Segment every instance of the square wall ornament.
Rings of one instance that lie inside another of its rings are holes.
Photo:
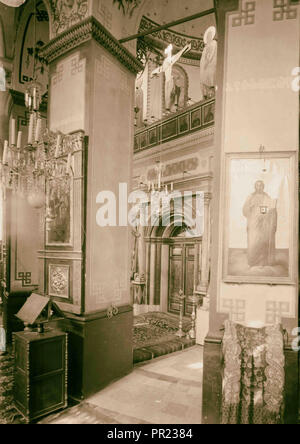
[[[297,230],[295,218],[295,212],[296,192],[295,153],[288,152],[276,153],[228,154],[226,164],[226,181],[225,194],[223,198],[226,203],[224,227],[223,268],[223,278],[225,282],[280,284],[295,284],[296,244],[296,236]]]
[[[59,297],[60,298],[69,299],[70,272],[70,268],[69,265],[63,265],[49,264],[48,281],[49,288],[48,289],[49,296]]]

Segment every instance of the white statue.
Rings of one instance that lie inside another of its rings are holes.
[[[172,93],[175,85],[174,80],[172,73],[172,69],[173,65],[177,62],[184,53],[191,50],[191,45],[190,43],[183,48],[183,49],[173,56],[172,55],[173,45],[171,44],[167,47],[165,51],[166,57],[162,65],[156,69],[151,73],[151,78],[164,72],[165,74],[165,104],[167,111],[171,111]]]
[[[0,63],[0,91],[6,91],[6,75],[5,70],[2,63]]]
[[[213,97],[214,95],[216,83],[216,77],[217,55],[217,41],[214,39],[216,34],[216,29],[213,25],[206,30],[203,38],[205,46],[202,55],[200,63],[200,80],[201,96],[201,100]]]

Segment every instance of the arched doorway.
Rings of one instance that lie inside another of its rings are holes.
[[[195,269],[196,265],[196,256],[198,248],[197,247],[202,240],[199,238],[191,238],[188,234],[187,227],[175,227],[172,235],[169,240],[169,280],[168,303],[168,312],[179,314],[180,310],[180,304],[178,298],[179,291],[183,291],[186,298],[183,303],[183,316],[190,316],[192,312],[192,305],[188,298],[193,295],[197,278],[199,271]]]
[[[186,297],[184,304],[184,316],[190,316],[192,312],[192,305],[188,297],[193,295],[199,281],[201,260],[200,260],[202,237],[193,237],[190,233],[189,228],[184,222],[180,227],[176,222],[178,218],[173,215],[170,225],[166,227],[161,225],[152,228],[151,235],[146,239],[146,251],[147,285],[145,301],[148,305],[146,311],[159,311],[179,315],[180,311],[180,306],[178,296],[181,290]]]

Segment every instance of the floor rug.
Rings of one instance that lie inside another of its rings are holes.
[[[152,312],[136,316],[134,319],[133,342],[133,360],[134,364],[150,360],[154,358],[168,354],[173,352],[182,350],[195,344],[195,340],[189,338],[188,333],[191,327],[191,322],[190,318],[183,318],[183,330],[186,336],[182,338],[177,337],[176,334],[179,328],[179,317],[170,313],[156,312]]]
[[[0,424],[20,424],[24,423],[24,420],[14,407],[13,398],[13,358],[9,353],[2,353],[0,356]]]

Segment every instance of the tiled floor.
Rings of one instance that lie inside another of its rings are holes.
[[[143,423],[164,424],[199,424],[201,420],[202,386],[202,365],[203,351],[201,346],[195,346],[186,350],[162,357],[148,364],[135,367],[134,371],[129,375],[114,383],[90,398],[80,405],[46,419],[41,423],[66,424],[96,423],[101,424],[139,424]]]

